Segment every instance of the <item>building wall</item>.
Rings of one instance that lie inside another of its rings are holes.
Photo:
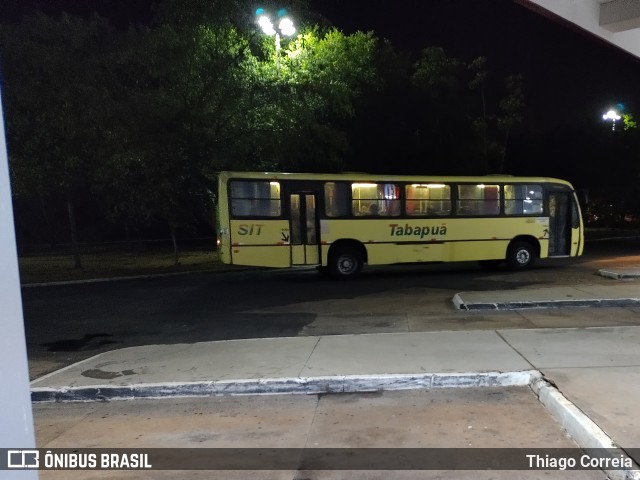
[[[516,2],[550,17],[566,21],[640,58],[640,0],[515,0]]]

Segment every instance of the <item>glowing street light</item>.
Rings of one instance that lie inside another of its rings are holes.
[[[615,110],[611,109],[605,114],[603,114],[603,120],[611,120],[612,124],[612,131],[615,131],[615,125],[616,121],[621,119],[621,117]]]
[[[258,24],[266,35],[270,36],[275,35],[276,64],[279,69],[279,53],[281,48],[280,35],[291,36],[295,34],[296,30],[292,20],[290,18],[283,16],[286,14],[286,10],[282,9],[278,11],[278,17],[282,17],[276,27],[263,8],[259,8],[255,11],[258,18]]]
[[[271,21],[266,15],[263,15],[258,18],[258,23],[259,25],[262,29],[265,34],[270,36],[273,35],[277,34],[276,30],[275,30]]]

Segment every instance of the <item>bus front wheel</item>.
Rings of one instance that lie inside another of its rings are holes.
[[[507,255],[507,263],[510,268],[514,270],[523,270],[529,268],[534,264],[536,257],[536,251],[533,245],[527,242],[522,241],[518,242],[515,242],[509,247]]]
[[[333,278],[340,279],[352,278],[358,274],[362,268],[363,264],[363,259],[361,254],[355,249],[348,247],[341,247],[330,254],[328,267],[330,273]]]

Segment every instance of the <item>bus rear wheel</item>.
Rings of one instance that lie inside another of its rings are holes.
[[[340,247],[339,249],[331,253],[328,266],[331,277],[338,279],[345,279],[354,277],[361,271],[363,264],[363,259],[361,254],[356,249],[349,247]]]
[[[534,263],[536,258],[536,250],[532,244],[524,241],[517,242],[514,242],[509,248],[507,254],[507,263],[509,267],[514,270],[524,270],[531,267]]]

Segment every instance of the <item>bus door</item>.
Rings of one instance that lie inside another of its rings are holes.
[[[559,191],[550,193],[548,199],[549,223],[549,256],[567,256],[571,254],[572,220],[572,196],[570,192],[564,192]]]
[[[317,198],[314,193],[306,192],[292,192],[290,195],[290,225],[291,265],[316,265],[320,263],[320,247],[317,211]]]

